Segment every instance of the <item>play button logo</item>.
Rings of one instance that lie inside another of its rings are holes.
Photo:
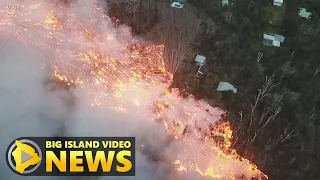
[[[23,161],[20,163],[23,163],[27,161],[32,158],[32,156],[23,151],[21,151],[22,155],[21,161]]]
[[[33,172],[38,169],[39,165],[40,167],[42,157],[42,153],[40,147],[34,142],[30,140],[26,139],[22,139],[20,140],[15,140],[14,142],[9,148],[7,152],[8,160],[8,164],[11,168],[11,169],[20,174],[28,174]]]

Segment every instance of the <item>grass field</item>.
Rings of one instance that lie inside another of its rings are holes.
[[[286,5],[285,3],[280,7],[272,5],[268,5],[265,10],[266,10],[266,19],[269,19],[270,24],[269,25],[266,30],[266,32],[271,33],[279,33],[281,32],[280,27],[281,23],[286,11]]]

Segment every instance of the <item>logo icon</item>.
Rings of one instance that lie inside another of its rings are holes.
[[[20,139],[22,140],[17,140],[12,144],[7,152],[8,163],[12,169],[21,174],[28,174],[33,172],[40,166],[42,157],[42,153],[40,147],[34,142],[30,140],[24,139]]]

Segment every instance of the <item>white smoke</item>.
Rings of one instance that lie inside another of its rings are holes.
[[[65,106],[62,99],[58,98],[61,92],[52,92],[45,90],[44,83],[47,77],[47,73],[41,66],[41,61],[24,47],[17,43],[7,39],[2,39],[1,43],[0,58],[0,134],[0,143],[1,141],[0,151],[3,156],[4,157],[8,145],[15,139],[19,137],[32,136],[53,136],[60,124],[64,119],[64,113]],[[45,179],[43,178],[28,178],[19,176],[13,173],[7,166],[5,158],[1,158],[0,163],[0,179],[5,179],[9,180],[18,179]],[[44,178],[48,180],[53,178]]]
[[[2,145],[0,149],[1,154],[5,154],[6,149],[10,142],[18,137],[35,136],[54,136],[60,133],[62,126],[67,126],[63,135],[70,136],[136,136],[137,139],[142,138],[146,145],[150,146],[154,149],[161,147],[166,136],[165,128],[158,124],[146,122],[144,118],[140,117],[135,114],[129,115],[116,112],[107,108],[95,108],[90,106],[92,100],[88,95],[86,91],[81,89],[74,89],[71,93],[74,94],[75,107],[71,107],[66,103],[66,99],[73,98],[70,92],[65,91],[60,88],[53,89],[52,85],[47,83],[51,71],[43,66],[43,60],[39,57],[31,52],[26,45],[18,41],[10,39],[22,28],[19,23],[18,26],[2,26],[6,31],[7,36],[9,32],[9,38],[3,35],[1,40],[0,63],[0,112],[1,126],[0,137]],[[145,154],[138,151],[136,155],[137,162],[136,167],[136,177],[119,177],[115,179],[167,179],[160,162],[152,162]],[[1,158],[0,171],[1,179],[11,180],[12,179],[59,179],[54,177],[22,177],[12,173],[6,164],[5,159]],[[45,4],[32,16],[28,16],[32,21],[36,22],[42,19],[45,14],[52,8],[53,4]],[[93,13],[86,10],[90,8],[81,9],[86,6],[82,4],[67,10],[70,13],[74,12],[81,18],[86,19]],[[20,5],[19,12],[28,12],[23,8],[36,3],[32,2],[21,4],[21,1],[9,1],[5,2],[1,1],[1,6],[4,7],[8,5]],[[116,31],[108,21],[98,22],[94,19],[90,19],[91,23],[102,23],[102,25],[108,32]],[[112,41],[112,44],[105,43],[106,51],[111,51],[121,46],[116,41]],[[69,43],[64,47],[71,50],[73,44]],[[18,16],[15,21],[19,22],[24,20]],[[32,40],[43,37],[28,37]],[[40,52],[51,55],[51,52],[44,51]],[[105,179],[114,179],[110,177],[105,177]],[[71,40],[74,34],[70,34]],[[66,63],[67,59],[60,63]],[[86,3],[86,1],[81,1],[81,3]],[[62,18],[64,14],[59,14]]]
[[[153,110],[153,100],[167,101],[175,107],[168,110],[162,118],[167,118],[171,120],[178,119],[191,127],[195,127],[194,121],[188,121],[192,118],[202,122],[196,126],[205,129],[208,124],[218,121],[223,111],[209,107],[211,115],[205,112],[206,106],[201,106],[192,98],[184,100],[180,98],[175,94],[169,98],[159,96],[167,85],[147,88],[129,84],[122,94],[123,98],[132,99],[140,103],[122,102],[114,98],[99,99],[99,103],[104,106],[92,106],[92,101],[97,95],[91,92],[99,86],[81,88],[77,87],[67,90],[47,82],[53,72],[47,67],[50,62],[41,57],[52,59],[57,58],[56,65],[60,67],[61,73],[68,73],[67,64],[74,63],[69,67],[76,66],[82,67],[80,63],[76,63],[69,56],[73,50],[81,44],[82,48],[86,49],[102,40],[99,36],[89,40],[82,38],[76,33],[72,31],[73,24],[66,24],[63,39],[59,42],[59,34],[49,38],[50,31],[38,32],[33,29],[35,24],[41,22],[48,13],[56,8],[52,0],[40,3],[40,0],[18,1],[6,0],[1,2],[0,6],[13,5],[17,3],[20,7],[19,12],[27,17],[18,15],[9,22],[5,20],[5,11],[0,11],[0,18],[4,23],[0,24],[1,49],[0,54],[0,139],[3,144],[0,148],[0,152],[4,154],[9,143],[16,138],[24,136],[53,136],[57,135],[72,136],[136,136],[136,177],[101,177],[100,179],[119,180],[123,179],[152,180],[192,180],[196,179],[203,180],[209,179],[195,172],[184,173],[176,171],[172,163],[177,158],[195,162],[201,167],[206,167],[213,162],[227,165],[227,169],[219,168],[227,177],[234,173],[246,173],[247,165],[232,159],[227,160],[217,156],[216,152],[207,156],[200,156],[199,151],[207,147],[196,138],[197,134],[191,134],[186,137],[193,140],[188,143],[181,141],[174,141],[169,137],[164,125],[152,120]],[[107,16],[96,17],[92,1],[88,0],[81,0],[70,7],[60,6],[56,14],[62,21],[67,21],[70,17],[82,20],[84,30],[88,26],[101,34],[109,33],[114,35],[112,40],[104,41],[100,50],[116,59],[122,59],[124,55],[123,42],[138,41],[131,37],[127,26],[115,28]],[[1,160],[0,169],[0,179],[27,179],[11,172],[5,162]],[[89,72],[93,67],[83,67],[82,79],[90,80]],[[112,108],[120,104],[128,112],[118,112]],[[28,15],[29,8],[36,8]],[[51,38],[59,44],[50,43]],[[20,36],[18,32],[24,32],[24,37]],[[44,179],[43,177],[37,178],[32,177],[28,179]],[[35,4],[42,7],[37,9]]]
[[[134,136],[152,151],[158,151],[160,157],[166,148],[165,141],[167,137],[165,129],[162,125],[154,123],[134,114],[129,115],[117,112],[107,108],[92,107],[86,92],[81,89],[75,89],[73,92],[76,103],[75,111],[70,111],[69,105],[65,102],[71,95],[64,90],[55,89],[51,91],[51,85],[47,84],[49,70],[42,67],[42,62],[38,57],[31,53],[23,45],[8,39],[3,39],[0,54],[0,112],[1,126],[0,137],[2,144],[0,151],[4,155],[8,144],[18,137],[35,136],[54,136],[60,131],[61,125],[66,124],[66,135],[73,136]],[[164,179],[171,180],[167,176],[165,160],[159,160],[152,163],[153,153],[148,154],[138,151],[136,155],[136,177],[105,177],[101,179],[119,179],[160,180]],[[24,177],[14,174],[7,166],[5,159],[2,158],[0,168],[1,179],[59,179],[54,177]]]

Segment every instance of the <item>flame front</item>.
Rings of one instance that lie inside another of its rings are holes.
[[[238,155],[231,147],[232,131],[228,122],[222,123],[217,122],[225,112],[220,109],[212,107],[203,102],[197,101],[190,95],[191,98],[183,99],[178,95],[179,90],[168,91],[168,87],[172,81],[172,75],[165,70],[163,55],[163,45],[148,45],[132,38],[129,29],[122,27],[113,27],[118,20],[109,18],[101,7],[95,2],[88,0],[75,2],[68,7],[60,4],[50,4],[40,1],[29,6],[21,5],[19,10],[12,10],[4,9],[0,11],[1,15],[0,36],[12,37],[24,44],[33,52],[44,60],[44,65],[51,68],[53,78],[73,86],[78,86],[87,90],[92,98],[92,106],[111,109],[123,113],[137,111],[129,108],[128,103],[138,108],[137,112],[143,119],[162,123],[165,127],[168,134],[173,140],[182,144],[183,148],[176,151],[175,156],[171,161],[173,165],[178,171],[193,172],[216,179],[239,179],[242,175],[264,179],[268,179],[254,164]],[[91,13],[77,13],[76,5],[86,12]],[[112,105],[104,103],[112,100]],[[222,139],[217,142],[216,137]]]

